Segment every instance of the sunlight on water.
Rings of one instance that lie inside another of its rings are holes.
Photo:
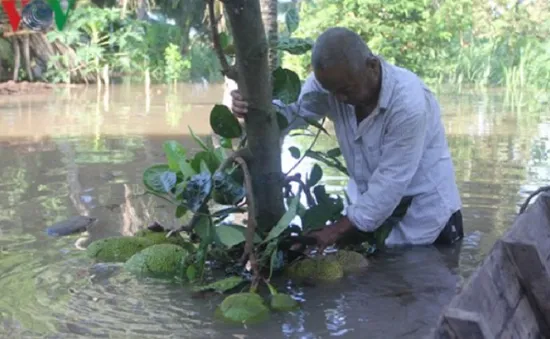
[[[518,207],[531,192],[550,181],[549,151],[550,111],[533,93],[510,94],[497,90],[484,91],[440,92],[445,124],[463,200],[466,236],[461,247],[444,250],[429,247],[388,253],[386,257],[373,259],[367,273],[348,276],[339,282],[317,287],[300,288],[288,286],[288,292],[304,303],[301,310],[287,314],[274,314],[268,323],[247,329],[223,325],[213,321],[212,314],[221,297],[205,300],[193,299],[188,291],[178,286],[133,277],[125,273],[119,265],[92,264],[79,247],[95,239],[113,235],[130,235],[156,220],[170,227],[176,226],[173,208],[161,200],[145,195],[141,180],[142,171],[151,164],[164,161],[161,145],[167,139],[177,139],[193,151],[199,149],[189,134],[189,127],[202,138],[210,134],[208,115],[213,103],[222,102],[223,88],[219,86],[154,87],[148,95],[141,86],[121,85],[112,87],[109,94],[97,93],[95,88],[62,90],[49,96],[0,97],[0,236],[0,297],[1,337],[91,338],[96,337],[131,338],[318,338],[331,336],[349,338],[363,337],[367,332],[369,338],[418,338],[429,332],[442,308],[448,303],[463,280],[469,276],[500,235],[509,227]],[[47,226],[76,214],[97,216],[100,220],[88,236],[78,235],[57,239],[49,238],[44,231]],[[286,138],[283,148],[283,171],[289,170],[296,163],[287,148],[294,145],[304,151],[312,141],[310,136]],[[328,191],[340,195],[348,180],[335,170],[322,166]],[[322,135],[314,150],[337,147],[332,127],[326,124],[331,136]],[[296,169],[304,178],[314,163],[306,158]]]

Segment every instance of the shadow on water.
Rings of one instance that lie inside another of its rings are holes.
[[[188,131],[188,125],[203,138],[210,133],[208,114],[212,104],[221,101],[222,89],[217,87],[203,88],[182,85],[176,90],[156,86],[148,97],[140,86],[113,86],[109,95],[97,94],[95,90],[67,90],[48,96],[0,97],[0,248],[0,297],[1,337],[91,338],[96,337],[131,338],[281,338],[324,338],[329,336],[383,338],[418,338],[428,333],[441,310],[511,222],[519,205],[529,192],[549,181],[548,145],[550,112],[531,95],[509,96],[501,92],[440,93],[440,98],[459,185],[463,199],[466,237],[460,247],[448,249],[429,247],[393,251],[372,261],[368,271],[321,287],[297,288],[288,286],[290,293],[306,301],[300,311],[288,314],[275,314],[268,323],[247,329],[224,326],[212,321],[213,309],[222,299],[197,300],[181,287],[132,278],[116,265],[92,265],[78,247],[94,239],[117,234],[130,235],[155,220],[176,227],[173,208],[160,199],[144,194],[140,175],[151,163],[164,161],[161,145],[167,139],[178,140],[191,149],[197,149]],[[44,227],[75,214],[92,215],[101,219],[88,239],[77,236],[55,239],[45,236]],[[347,180],[332,169],[324,167],[326,186],[333,192],[340,192]],[[307,148],[312,137],[287,138],[282,166],[288,170],[294,162],[286,150],[292,145]],[[322,136],[316,150],[337,146],[334,137]],[[296,170],[307,174],[313,163],[305,161]]]

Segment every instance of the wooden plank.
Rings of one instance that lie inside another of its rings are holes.
[[[28,30],[19,30],[14,32],[12,31],[7,31],[3,33],[3,36],[7,38],[8,37],[14,36],[29,35],[43,33],[48,33],[46,32],[40,32]]]
[[[442,313],[436,328],[432,333],[434,338],[550,338],[550,194],[543,194],[524,213],[517,217],[509,231],[501,239],[497,241],[483,262],[470,278],[462,290]]]
[[[543,195],[523,214],[519,216],[514,224],[518,225],[503,237],[502,241],[509,258],[513,263],[520,282],[527,294],[533,306],[536,310],[535,314],[544,335],[550,336],[550,196]]]
[[[498,240],[490,253],[478,269],[471,278],[468,284],[456,298],[451,301],[450,307],[472,312],[477,312],[487,323],[490,333],[496,334],[500,333],[508,320],[514,312],[521,296],[519,282],[514,273],[512,265],[507,259],[504,253],[502,245]]]
[[[547,336],[542,336],[537,323],[535,314],[532,309],[527,297],[522,297],[511,319],[507,324],[499,338],[513,339],[517,338],[521,339],[536,338],[542,338]]]
[[[454,331],[450,325],[446,318],[442,318],[440,322],[433,332],[432,331],[429,337],[431,338],[444,339],[457,339],[459,338]]]

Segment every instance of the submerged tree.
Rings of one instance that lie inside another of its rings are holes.
[[[216,312],[225,320],[242,324],[265,320],[269,311],[258,293],[262,282],[267,286],[271,300],[270,309],[280,311],[296,309],[297,303],[290,296],[279,293],[273,285],[272,275],[287,272],[292,279],[312,278],[319,281],[339,279],[351,268],[365,268],[366,262],[362,254],[349,252],[307,259],[302,250],[294,251],[294,244],[313,245],[316,240],[303,236],[304,232],[320,228],[341,218],[344,206],[342,197],[329,195],[321,181],[324,172],[317,163],[303,181],[299,175],[282,174],[280,137],[290,121],[275,110],[271,100],[277,99],[287,104],[296,103],[299,116],[301,107],[319,104],[327,99],[324,93],[301,93],[301,82],[297,74],[278,65],[272,72],[268,65],[269,46],[262,21],[259,0],[226,0],[224,4],[231,34],[218,34],[213,0],[207,0],[213,44],[220,59],[224,75],[236,80],[242,93],[250,104],[244,129],[226,105],[214,105],[210,115],[210,122],[213,132],[220,137],[220,146],[214,146],[211,138],[203,140],[190,131],[202,151],[192,155],[177,141],[169,140],[163,144],[167,162],[149,167],[143,174],[146,190],[176,205],[175,216],[186,224],[177,230],[168,230],[156,223],[133,237],[120,237],[109,240],[99,240],[90,246],[89,256],[100,260],[125,262],[125,268],[134,273],[175,278],[191,285],[196,292],[213,291],[224,293],[237,290],[245,283],[250,285],[249,292],[232,294],[221,303]],[[303,152],[291,147],[290,152],[299,164],[305,157],[311,157],[348,174],[341,162],[339,149],[318,152],[311,149],[323,131],[323,123],[302,118],[317,129],[311,145]],[[296,10],[286,12],[286,28],[276,45],[271,48],[293,54],[303,54],[312,48],[312,40],[291,38],[299,23]],[[247,213],[246,227],[230,219],[233,215]],[[369,252],[371,248],[369,243],[351,247],[356,250]],[[234,51],[236,62],[231,65],[224,52]],[[291,223],[298,215],[301,220],[301,228]],[[220,275],[224,278],[211,283],[206,281]],[[291,186],[291,182],[297,183],[297,191]],[[300,203],[304,196],[308,206]]]

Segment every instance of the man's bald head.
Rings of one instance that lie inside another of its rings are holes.
[[[318,37],[313,48],[311,60],[315,76],[322,87],[334,95],[339,101],[353,105],[365,105],[376,101],[381,87],[381,63],[379,58],[375,57],[361,37],[356,33],[348,29],[340,27],[335,27],[327,30]]]
[[[313,47],[312,52],[311,61],[313,69],[321,71],[335,67],[345,66],[352,72],[356,71],[365,66],[366,60],[373,56],[371,51],[361,37],[356,33],[346,28],[340,27],[334,27],[326,30],[318,37]]]

